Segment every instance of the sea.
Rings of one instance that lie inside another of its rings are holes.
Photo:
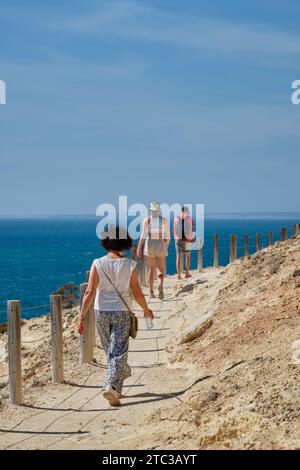
[[[43,218],[0,218],[0,323],[5,322],[7,318],[6,308],[8,300],[21,300],[21,318],[29,318],[49,313],[49,295],[66,284],[71,282],[78,285],[86,280],[86,273],[94,259],[103,255],[104,251],[96,234],[96,227],[99,220],[93,217],[47,217]],[[261,234],[262,247],[267,246],[268,238],[268,232],[272,230],[274,242],[280,239],[281,227],[288,227],[289,237],[292,232],[292,225],[300,222],[300,214],[282,215],[271,214],[266,216],[252,214],[246,215],[212,215],[205,218],[204,225],[204,233],[203,262],[205,267],[212,265],[213,261],[213,234],[219,234],[219,265],[226,265],[229,261],[229,238],[232,233],[238,236],[238,257],[243,256],[243,236],[246,232],[249,237],[249,253],[255,253],[255,237],[257,233]],[[176,258],[174,242],[172,239],[167,260],[167,273],[173,275],[176,271]],[[192,251],[191,266],[194,270],[197,265],[197,253]]]

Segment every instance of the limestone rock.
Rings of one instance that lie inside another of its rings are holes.
[[[207,319],[206,319],[194,328],[191,330],[186,332],[180,339],[180,344],[183,344],[192,341],[197,338],[198,338],[211,326],[213,322],[211,318]]]

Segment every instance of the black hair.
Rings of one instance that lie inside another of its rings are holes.
[[[107,251],[111,250],[118,251],[124,251],[128,250],[132,247],[133,243],[132,239],[128,233],[123,227],[115,226],[116,227],[110,226],[105,234],[102,235],[103,239],[102,238],[101,244]]]

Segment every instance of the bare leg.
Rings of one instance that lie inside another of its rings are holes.
[[[154,283],[155,267],[155,258],[153,257],[148,257],[149,267],[149,281],[150,295],[152,296],[153,291],[154,287]]]
[[[157,263],[157,267],[159,283],[159,298],[162,299],[163,299],[164,296],[163,291],[163,285],[165,270],[165,257],[157,257],[156,259]]]
[[[186,273],[185,277],[188,278],[192,277],[189,271],[190,267],[190,252],[187,252],[186,255]]]
[[[178,277],[178,279],[181,279],[181,275],[182,259],[182,253],[178,252],[176,258],[176,265]]]

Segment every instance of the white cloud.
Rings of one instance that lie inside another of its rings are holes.
[[[52,26],[69,32],[93,35],[104,41],[110,41],[116,38],[124,38],[154,43],[162,43],[170,45],[191,48],[199,51],[251,57],[259,61],[263,59],[269,64],[274,59],[274,64],[278,66],[278,55],[286,59],[286,55],[297,58],[300,54],[300,35],[284,31],[275,30],[264,24],[250,24],[226,21],[222,19],[199,17],[175,13],[142,5],[132,1],[104,1],[98,10],[90,14],[68,19],[52,24]]]

